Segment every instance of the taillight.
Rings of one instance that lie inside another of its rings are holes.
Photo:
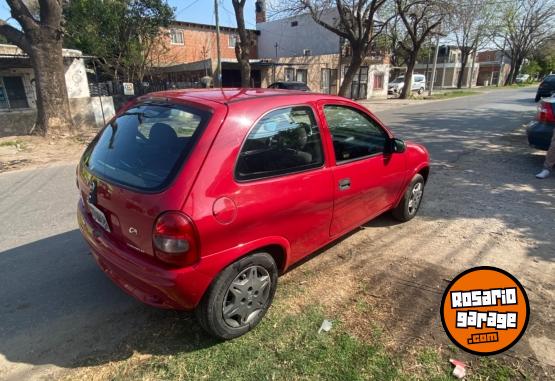
[[[551,103],[547,102],[541,101],[538,107],[537,120],[541,122],[555,122],[555,116],[553,110],[553,106]]]
[[[199,249],[197,233],[193,223],[186,215],[180,212],[171,211],[160,215],[156,221],[153,232],[153,242],[155,254],[158,258],[168,263],[181,266],[186,266],[191,265],[198,261],[199,257]]]

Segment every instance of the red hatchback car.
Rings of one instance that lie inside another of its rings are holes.
[[[401,221],[409,221],[418,212],[429,171],[429,155],[424,147],[399,140],[371,113],[359,104],[341,97],[270,89],[208,89],[152,93],[126,106],[98,135],[86,150],[77,169],[77,182],[81,196],[78,206],[78,221],[82,232],[102,270],[121,288],[144,303],[158,307],[195,311],[202,327],[215,336],[226,339],[242,335],[258,324],[271,304],[276,288],[278,275],[306,256],[369,220],[389,210]]]

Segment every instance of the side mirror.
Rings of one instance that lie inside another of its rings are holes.
[[[400,139],[394,138],[393,138],[388,141],[386,149],[386,153],[401,153],[405,152],[406,148],[406,145],[404,141]]]

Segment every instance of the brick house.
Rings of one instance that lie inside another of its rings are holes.
[[[154,54],[155,73],[162,78],[178,82],[198,82],[203,76],[212,76],[216,69],[217,61],[217,42],[216,27],[211,25],[180,21],[175,21],[165,33],[163,39],[163,43]],[[239,66],[235,54],[235,44],[238,38],[237,28],[225,27],[220,27],[220,41],[222,65],[222,81],[224,87],[228,87],[240,85],[240,75]],[[254,43],[251,56],[254,61],[257,57],[257,32],[253,30],[248,30]],[[253,75],[256,84],[257,73],[253,71]]]
[[[496,85],[498,84],[502,86],[506,82],[511,66],[510,64],[511,60],[507,55],[502,59],[502,50],[489,50],[485,51],[479,52],[477,56],[477,60],[480,64],[480,68],[478,76],[478,84],[483,85],[487,84],[492,85]],[[500,77],[501,72],[501,81],[499,81]]]

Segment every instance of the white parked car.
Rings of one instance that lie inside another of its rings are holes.
[[[418,94],[422,94],[426,88],[426,76],[419,74],[414,74],[412,80],[412,91],[416,91]],[[400,93],[404,86],[404,82],[405,80],[404,76],[401,76],[388,83],[388,94],[393,95],[401,94]]]
[[[516,83],[523,83],[528,81],[530,77],[530,75],[526,74],[519,74],[516,78]]]

